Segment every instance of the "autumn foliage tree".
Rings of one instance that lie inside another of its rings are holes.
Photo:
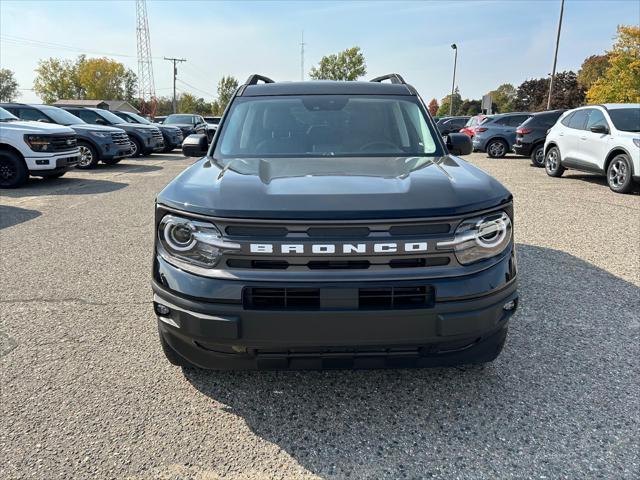
[[[433,99],[429,102],[428,107],[429,112],[432,116],[436,116],[439,106],[438,102],[435,98],[431,98]]]
[[[609,65],[605,73],[592,84],[587,93],[587,97],[590,103],[640,103],[640,26],[626,26],[622,25],[618,27],[616,42],[608,53]]]
[[[583,104],[585,100],[585,92],[583,87],[579,85],[576,73],[572,71],[565,71],[556,74],[553,86],[553,91],[551,97],[551,109],[558,109],[563,108],[568,109],[575,108]],[[514,101],[514,109],[521,111],[528,111],[533,112],[546,110],[550,83],[550,78],[539,78],[527,80],[520,85],[517,89]]]
[[[608,53],[603,55],[592,55],[586,58],[583,62],[580,69],[577,74],[577,78],[579,83],[585,90],[589,90],[595,82],[606,74],[606,72],[610,66]]]

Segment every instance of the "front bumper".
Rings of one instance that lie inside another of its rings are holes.
[[[165,146],[163,137],[158,137],[152,136],[144,139],[144,151],[149,152],[159,152],[163,150]]]
[[[265,282],[242,282],[199,277],[177,269],[158,257],[155,262],[153,288],[155,313],[162,304],[170,310],[158,315],[158,324],[162,336],[177,353],[196,365],[205,368],[290,368],[291,362],[303,359],[314,364],[309,368],[322,367],[325,361],[333,361],[338,358],[371,362],[374,357],[383,362],[398,356],[417,358],[417,365],[442,364],[442,359],[451,360],[452,352],[457,352],[453,363],[464,363],[467,354],[488,338],[504,330],[517,305],[516,265],[512,250],[498,263],[480,272],[462,277],[423,280],[435,291],[434,302],[428,308],[378,309],[337,308],[313,310],[280,309],[276,310],[253,309],[243,302],[243,291],[254,286],[265,286]],[[385,281],[378,278],[370,282],[317,284],[299,281],[296,286],[351,290],[372,285],[403,286],[412,282]]]
[[[131,155],[133,149],[129,146],[118,145],[113,143],[109,143],[107,144],[99,144],[99,155],[101,160],[115,160],[125,158]]]
[[[25,156],[25,162],[30,172],[54,173],[68,169],[78,164],[80,160],[80,156],[79,149],[76,148],[69,151],[52,154],[45,154],[30,156]]]
[[[183,140],[182,132],[168,133],[165,131],[163,131],[163,135],[165,146],[169,148],[175,148],[181,145]]]

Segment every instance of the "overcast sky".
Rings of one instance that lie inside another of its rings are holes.
[[[158,96],[171,94],[171,65],[161,57],[184,57],[189,61],[179,66],[178,89],[196,94],[210,100],[215,96],[216,84],[222,75],[234,75],[242,81],[251,73],[258,72],[279,80],[300,80],[300,37],[303,30],[306,46],[305,71],[323,56],[356,45],[362,47],[367,63],[367,77],[396,71],[417,88],[426,101],[433,97],[440,99],[450,91],[453,59],[452,42],[459,47],[457,84],[463,97],[477,98],[505,81],[517,85],[528,78],[545,77],[551,70],[560,0],[512,1],[485,0],[392,2],[374,1],[333,2],[329,1],[233,2],[211,1],[171,1],[147,0],[156,90]],[[0,5],[0,67],[14,70],[21,89],[21,102],[39,102],[32,89],[35,68],[39,59],[51,57],[75,58],[79,54],[113,57],[137,72],[135,2],[131,0],[89,1],[54,1],[1,0]],[[578,69],[585,57],[602,52],[610,47],[618,24],[640,24],[640,2],[636,0],[566,0],[557,70]]]

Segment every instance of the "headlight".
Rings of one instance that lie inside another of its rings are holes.
[[[89,133],[94,136],[101,138],[104,138],[111,137],[111,135],[112,134],[98,131],[90,131]]]
[[[24,135],[25,142],[30,146],[30,148],[35,151],[45,152],[50,150],[50,144],[51,140],[49,137],[40,135]]]
[[[634,137],[633,142],[636,146],[640,148],[640,138],[635,138]]]
[[[437,249],[446,249],[453,248],[457,259],[463,265],[469,264],[498,255],[506,249],[512,238],[512,223],[506,212],[502,211],[487,215],[464,220],[457,228],[452,241],[437,242]]]
[[[158,228],[158,237],[162,248],[161,252],[177,260],[200,267],[207,268],[214,268],[224,250],[240,250],[240,245],[224,241],[220,232],[216,226],[210,223],[183,218],[172,215],[167,215],[162,218]],[[171,261],[171,258],[166,260]]]
[[[150,135],[153,133],[150,130],[142,128],[135,128],[136,131],[143,134]]]

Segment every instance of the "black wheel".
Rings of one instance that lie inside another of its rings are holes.
[[[0,188],[15,188],[20,186],[27,182],[29,175],[27,167],[22,158],[12,152],[6,151],[0,151]]]
[[[627,193],[631,191],[633,187],[631,164],[629,157],[625,154],[619,154],[614,157],[607,168],[607,178],[608,184],[611,190],[617,193]]]
[[[540,168],[543,168],[545,164],[544,146],[545,145],[541,144],[533,148],[530,157],[533,165]]]
[[[566,169],[562,166],[561,161],[561,156],[558,147],[554,146],[555,147],[550,148],[545,157],[545,170],[548,175],[552,177],[559,177],[563,174]]]
[[[505,141],[501,139],[494,139],[488,142],[486,147],[486,151],[489,157],[494,158],[501,158],[505,156],[509,151],[509,147]]]
[[[134,137],[130,135],[129,139],[131,143],[132,151],[130,155],[133,158],[141,156],[143,152],[142,146],[140,142]]]
[[[102,162],[107,165],[114,165],[118,163],[123,159],[121,158],[114,159],[112,158],[110,159],[103,159]]]
[[[91,169],[95,167],[99,162],[99,158],[96,149],[90,144],[86,142],[78,142],[78,147],[80,151],[80,161],[75,167],[81,169]]]
[[[170,345],[167,343],[162,334],[159,330],[159,335],[161,347],[166,358],[172,365],[179,366],[183,368],[187,368],[191,369],[197,367],[185,359],[172,349]]]

